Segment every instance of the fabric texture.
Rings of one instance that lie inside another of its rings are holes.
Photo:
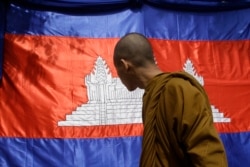
[[[126,8],[120,10],[83,14],[84,10],[79,13],[74,9],[74,14],[68,11],[47,10],[39,5],[37,9],[27,8],[21,4],[25,0],[19,0],[20,5],[14,4],[7,5],[6,15],[0,18],[3,22],[6,19],[3,50],[2,79],[0,85],[0,133],[0,167],[138,167],[141,154],[142,139],[141,108],[142,94],[134,96],[128,100],[122,98],[126,91],[119,92],[115,101],[125,101],[126,105],[120,103],[113,105],[111,111],[115,114],[100,114],[109,112],[111,109],[100,110],[94,107],[94,111],[83,107],[93,103],[89,99],[89,93],[98,93],[86,84],[86,77],[94,74],[97,60],[101,58],[107,71],[107,82],[111,79],[119,80],[113,62],[113,49],[118,40],[128,32],[137,32],[146,35],[149,39],[153,47],[157,64],[162,71],[178,71],[183,69],[192,72],[196,78],[200,78],[209,97],[213,113],[220,115],[214,119],[214,123],[225,146],[227,153],[229,167],[250,167],[250,128],[249,124],[250,110],[250,54],[249,50],[250,44],[250,19],[249,15],[250,9],[214,12],[186,12],[178,10],[163,9],[146,4],[137,9]],[[59,123],[78,110],[78,106],[89,111],[76,117],[85,123],[97,121],[99,123],[80,126],[59,126]],[[103,125],[99,118],[104,115],[108,116],[106,120],[112,120],[112,125]],[[98,101],[95,106],[109,105]],[[117,124],[118,120],[129,120],[122,124]],[[140,105],[135,107],[133,103],[140,100]],[[121,108],[129,112],[129,114],[123,114]],[[141,120],[138,124],[133,123],[139,119]],[[122,117],[126,119],[117,119]]]
[[[204,166],[209,167],[226,167],[227,165],[226,155],[221,141],[213,124],[213,120],[211,108],[206,94],[202,86],[190,75],[184,72],[179,72],[175,73],[163,73],[153,78],[149,83],[145,90],[145,93],[143,97],[143,114],[144,134],[140,167],[153,167],[157,166],[172,167],[189,167],[193,166],[198,167]]]

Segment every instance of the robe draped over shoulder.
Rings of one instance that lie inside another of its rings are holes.
[[[143,109],[142,113],[144,129],[142,147],[142,152],[140,162],[140,167],[227,167],[227,161],[224,147],[214,126],[211,108],[208,98],[202,86],[190,75],[185,72],[177,72],[175,73],[162,73],[154,77],[149,83],[145,89],[145,92],[143,96]]]

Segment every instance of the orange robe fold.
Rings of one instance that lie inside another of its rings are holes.
[[[202,86],[190,75],[184,72],[178,72],[176,73],[163,73],[158,75],[151,80],[147,86],[143,98],[143,117],[144,131],[142,147],[142,153],[140,163],[140,167],[228,167],[225,150],[213,123],[213,120],[211,108],[208,98]]]

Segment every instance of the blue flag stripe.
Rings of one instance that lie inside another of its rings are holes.
[[[41,167],[48,166],[82,167],[97,166],[109,166],[130,167],[134,167],[138,166],[141,149],[141,137],[125,137],[121,138],[113,138],[91,139],[35,139],[13,138],[0,138],[0,145],[1,149],[0,156],[0,161],[1,167],[14,166],[24,167],[31,166]],[[249,167],[250,163],[250,159],[246,155],[250,155],[250,142],[249,144],[250,135],[249,131],[244,133],[230,133],[220,134],[221,138],[225,145],[229,163],[229,167]],[[52,155],[54,156],[47,156]]]
[[[0,2],[0,81],[2,77],[2,72],[3,56],[3,49],[4,41],[5,25],[5,2]]]
[[[146,5],[139,9],[128,9],[117,12],[83,15],[67,15],[59,13],[26,9],[12,5],[7,16],[7,33],[38,35],[43,35],[66,36],[92,38],[118,38],[129,32],[139,32],[145,34],[147,37],[154,38],[176,40],[239,40],[250,39],[250,33],[249,28],[250,16],[249,18],[250,9],[237,10],[224,12],[216,12],[204,13],[192,12],[170,11],[165,9],[161,9]]]
[[[52,167],[89,167],[93,166],[118,167],[134,167],[138,166],[139,162],[139,157],[141,149],[140,147],[141,143],[141,137],[129,137],[125,138],[113,138],[91,139],[35,139],[13,138],[0,138],[0,167],[12,167],[16,166],[21,167],[27,167],[31,166],[38,167],[43,167],[47,166]]]

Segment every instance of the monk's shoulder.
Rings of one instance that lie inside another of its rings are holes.
[[[170,87],[175,88],[173,87],[180,88],[184,86],[185,87],[189,85],[190,85],[189,81],[183,78],[178,77],[174,77],[172,78],[166,83],[166,87]]]
[[[186,92],[194,94],[200,94],[202,93],[201,90],[197,84],[192,83],[189,79],[185,78],[178,77],[174,77],[170,79],[165,85],[165,92],[170,92],[168,93],[174,94],[178,92],[181,93]]]

